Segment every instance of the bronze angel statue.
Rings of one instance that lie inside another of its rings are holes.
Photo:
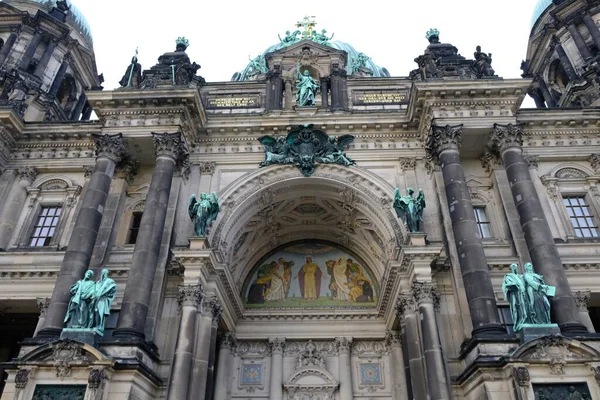
[[[264,136],[258,139],[260,143],[264,146],[265,154],[265,160],[259,166],[266,166],[274,164],[284,164],[290,162],[289,149],[285,136],[280,136],[276,138],[271,136]]]
[[[214,192],[212,194],[204,193],[200,193],[200,200],[198,201],[195,194],[191,196],[188,209],[189,215],[194,224],[194,230],[197,236],[202,237],[206,237],[208,228],[217,217],[220,210],[218,195]]]
[[[414,191],[412,188],[407,188],[407,195],[401,197],[400,190],[396,187],[394,195],[394,201],[393,205],[398,217],[404,221],[410,233],[411,232],[420,232],[420,225],[422,221],[422,217],[425,206],[425,199],[423,190],[420,188],[417,197],[413,197]]]

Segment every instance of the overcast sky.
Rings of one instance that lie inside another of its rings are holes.
[[[277,35],[295,29],[294,25],[306,15],[315,16],[318,30],[324,29],[335,34],[334,39],[349,43],[372,58],[375,63],[388,69],[392,76],[407,76],[416,66],[414,58],[421,54],[428,44],[424,33],[430,28],[440,29],[440,41],[454,44],[463,56],[471,59],[477,45],[481,45],[483,51],[493,53],[493,66],[497,74],[505,78],[520,78],[520,63],[525,56],[530,30],[531,16],[536,0],[458,0],[454,1],[440,0],[418,1],[395,0],[363,1],[238,1],[216,0],[205,1],[183,0],[153,1],[121,0],[71,0],[87,17],[92,31],[98,71],[105,76],[105,89],[116,88],[137,46],[139,50],[139,60],[145,70],[154,65],[162,53],[175,50],[175,38],[185,36],[191,42],[187,52],[191,59],[203,67],[197,72],[208,81],[227,81],[248,63],[248,58],[260,54],[266,47],[278,43]]]

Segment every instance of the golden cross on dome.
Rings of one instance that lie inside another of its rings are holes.
[[[314,20],[315,16],[305,16],[302,21],[297,22],[296,25],[297,28],[303,28],[302,32],[301,33],[303,39],[311,38],[313,35],[313,30],[316,24],[316,21]]]

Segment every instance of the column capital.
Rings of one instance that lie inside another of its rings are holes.
[[[427,303],[438,304],[439,306],[439,295],[437,291],[436,284],[432,282],[414,282],[411,288],[412,293],[417,304]]]
[[[522,135],[523,137],[523,124],[510,124],[504,125],[498,124],[494,124],[494,128],[488,145],[490,149],[497,151],[501,154],[506,150],[513,147],[522,148],[523,142]]]
[[[415,305],[414,296],[410,295],[403,294],[398,297],[396,305],[396,310],[399,316],[403,317],[410,313],[415,311]]]
[[[17,169],[14,170],[15,174],[18,176],[19,180],[29,181],[29,184],[33,183],[37,177],[38,173],[38,170],[34,167],[29,167],[21,167]]]
[[[285,347],[286,338],[281,338],[277,337],[279,338],[269,338],[269,344],[271,351],[272,354],[283,354]]]
[[[590,291],[578,291],[573,293],[573,295],[577,308],[587,308],[591,295]]]
[[[139,167],[139,162],[131,157],[127,157],[124,162],[119,165],[119,171],[123,173],[124,179],[130,184],[132,184],[138,171]]]
[[[106,134],[92,134],[96,149],[95,152],[97,158],[104,157],[109,159],[116,163],[118,163],[127,156],[127,150],[121,133],[112,135]]]
[[[237,339],[234,333],[230,332],[228,332],[220,336],[219,347],[221,349],[228,349],[230,350],[237,346]]]
[[[335,345],[339,353],[349,353],[351,349],[353,339],[350,337],[339,337],[335,338]]]
[[[490,172],[495,169],[503,166],[502,161],[498,155],[498,153],[487,146],[486,146],[483,153],[480,157],[481,164],[483,168],[484,168],[486,172]]]
[[[199,284],[195,285],[179,285],[178,303],[180,308],[183,306],[192,306],[197,307],[202,299],[202,286]]]
[[[402,343],[402,337],[401,332],[392,330],[386,332],[385,343],[386,343],[388,347],[401,347]]]
[[[197,165],[199,165],[200,173],[202,175],[211,175],[213,174],[215,170],[216,164],[215,162],[201,162]]]
[[[535,155],[525,154],[524,153],[524,158],[530,169],[537,169],[538,167],[539,157]]]
[[[595,154],[591,154],[591,155],[588,159],[588,160],[590,163],[592,168],[597,172],[600,170],[600,154],[596,153]]]
[[[213,296],[204,296],[201,303],[200,311],[203,316],[209,316],[214,320],[218,320],[222,313],[222,307],[220,302],[216,296],[212,295]]]
[[[46,298],[39,298],[36,300],[38,308],[40,312],[40,317],[45,317],[46,313],[47,310],[50,303],[50,298]]]
[[[153,141],[157,158],[162,156],[172,158],[179,165],[188,155],[187,147],[183,138],[180,132],[170,133],[160,133],[152,132]]]
[[[429,158],[437,161],[441,153],[446,150],[459,150],[462,142],[462,132],[463,124],[458,125],[452,125],[440,126],[432,125],[430,134],[428,137],[426,145],[426,149]]]

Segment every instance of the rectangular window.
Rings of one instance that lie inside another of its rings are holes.
[[[136,242],[139,231],[141,221],[143,213],[144,212],[133,212],[131,217],[130,228],[129,230],[127,244],[135,244]]]
[[[49,246],[52,238],[54,237],[62,211],[62,206],[42,206],[32,233],[30,240],[30,246]]]
[[[586,238],[598,238],[598,227],[593,217],[590,212],[589,205],[587,204],[584,196],[571,196],[562,198],[577,237]]]
[[[491,238],[492,236],[490,228],[490,222],[488,217],[485,211],[485,207],[474,207],[474,212],[478,230],[479,237],[484,238]]]

